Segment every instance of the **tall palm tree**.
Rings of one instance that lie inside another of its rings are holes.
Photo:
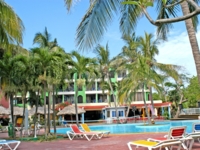
[[[174,65],[158,63],[155,58],[155,57],[158,53],[159,52],[157,46],[158,42],[157,40],[153,40],[153,38],[152,34],[149,34],[145,33],[145,37],[139,37],[135,42],[135,36],[133,38],[132,45],[136,45],[135,47],[131,49],[131,45],[124,46],[123,51],[119,56],[120,60],[124,58],[122,65],[128,70],[128,74],[126,78],[122,82],[125,86],[120,88],[123,91],[128,89],[127,94],[134,92],[137,88],[141,88],[144,89],[144,86],[152,87],[157,90],[161,91],[161,87],[158,85],[162,83],[163,75],[162,76],[158,74],[159,72],[166,75],[170,76],[174,76],[178,75],[176,70],[180,67]],[[152,107],[153,106],[153,102],[151,98]],[[127,41],[128,44],[131,43],[129,41]],[[144,96],[144,92],[142,95]]]
[[[0,60],[0,68],[1,84],[3,84],[2,89],[2,90],[7,97],[9,100],[10,98],[10,103],[11,117],[11,121],[13,125],[12,134],[13,132],[13,138],[15,138],[15,132],[14,127],[15,125],[13,113],[13,96],[16,94],[17,90],[17,86],[13,83],[15,83],[14,80],[16,80],[18,72],[19,67],[16,62],[18,58],[16,56],[12,56],[10,52],[9,54],[8,52],[4,54],[3,59]]]
[[[115,109],[117,120],[119,120],[119,117],[117,109],[117,100],[115,94],[115,92],[113,88],[113,85],[111,84],[110,71],[112,71],[116,68],[113,68],[113,60],[110,59],[110,53],[108,45],[108,43],[105,48],[103,46],[99,45],[95,48],[94,52],[96,53],[98,62],[99,64],[99,69],[101,76],[102,81],[105,82],[105,80],[108,84],[112,94],[114,101]]]
[[[60,51],[64,52],[64,50],[63,50],[58,46],[56,38],[52,41],[51,40],[51,36],[46,27],[45,28],[44,33],[39,32],[35,34],[35,36],[33,40],[33,44],[38,44],[40,48],[44,48],[48,49],[49,53],[57,51],[62,52]],[[49,93],[48,111],[48,130],[50,133],[50,112],[49,114],[50,110],[50,99],[52,99],[52,94]],[[63,54],[64,56],[64,53]]]
[[[197,27],[198,20],[197,16],[186,20],[185,19],[185,23],[188,34],[188,36],[190,43],[194,59],[196,67],[197,74],[199,83],[200,85],[200,58],[199,47],[195,31]],[[185,15],[189,14],[191,10],[188,8],[193,8],[189,6],[191,5],[189,4],[185,1],[184,0],[181,4],[182,11],[184,15]]]
[[[70,71],[76,75],[75,80],[76,87],[75,88],[75,104],[76,118],[76,122],[77,126],[79,124],[78,115],[77,107],[78,95],[79,88],[81,88],[86,85],[85,84],[87,79],[92,83],[93,80],[97,77],[98,73],[96,67],[97,69],[97,63],[96,59],[91,58],[82,56],[76,51],[73,51],[70,53],[72,57],[72,60],[68,62],[68,65],[72,67]]]
[[[63,55],[63,53],[57,52],[49,52],[49,50],[46,46],[46,48],[36,48],[32,49],[32,52],[34,60],[37,62],[37,65],[40,69],[40,74],[38,78],[38,79],[41,83],[43,85],[43,89],[44,103],[44,107],[45,125],[45,139],[47,135],[48,134],[46,133],[50,131],[48,130],[47,132],[46,127],[47,126],[46,117],[46,94],[48,86],[48,80],[51,76],[50,72],[51,68],[56,62],[60,60],[60,56],[61,58]]]
[[[4,0],[0,0],[0,23],[1,21],[0,26],[1,33],[0,36],[0,42],[1,46],[0,47],[3,48],[8,47],[9,44],[19,43],[20,44],[22,43],[22,39],[24,28],[23,22],[22,21],[19,17],[14,11],[13,8],[6,3],[5,4]]]

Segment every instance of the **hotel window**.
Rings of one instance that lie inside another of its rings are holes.
[[[112,117],[116,117],[116,112],[114,111],[112,111]]]
[[[119,115],[119,117],[123,117],[124,115],[123,116],[124,112],[122,111],[118,111]]]
[[[107,118],[111,117],[110,116],[110,111],[107,111]]]

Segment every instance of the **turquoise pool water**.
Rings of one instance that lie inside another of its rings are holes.
[[[124,124],[116,124],[100,125],[90,126],[91,130],[109,130],[111,133],[112,134],[132,133],[149,132],[168,132],[171,127],[178,126],[186,126],[187,128],[186,132],[188,132],[188,133],[192,131],[192,124],[198,122],[196,123],[200,123],[200,120],[186,120],[184,121],[170,121],[156,122],[157,126],[141,126],[145,124],[144,123],[140,123]],[[66,134],[66,132],[72,130],[68,127],[66,128],[57,128],[57,133],[62,134]],[[53,130],[50,131],[53,132]]]

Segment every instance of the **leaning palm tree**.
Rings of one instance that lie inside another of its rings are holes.
[[[79,88],[81,88],[86,85],[86,83],[85,85],[87,79],[91,82],[89,83],[93,83],[92,81],[97,77],[98,73],[96,67],[97,69],[97,63],[96,59],[91,58],[82,56],[76,51],[73,51],[70,53],[72,57],[72,60],[68,61],[67,63],[71,68],[71,73],[74,73],[76,77],[75,78],[75,85],[76,83],[75,92],[75,104],[76,118],[76,122],[77,126],[79,124],[78,117],[77,103],[78,99],[78,94]]]
[[[24,26],[22,21],[19,17],[14,11],[13,8],[6,3],[5,4],[4,0],[0,0],[0,23],[1,21],[0,26],[1,32],[0,36],[0,40],[1,48],[4,48],[9,46],[9,44],[23,43],[22,42],[22,35],[24,30]]]

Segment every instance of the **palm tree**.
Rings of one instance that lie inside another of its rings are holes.
[[[91,84],[92,82],[98,74],[97,69],[97,63],[96,59],[91,58],[82,56],[76,51],[73,51],[69,54],[71,54],[73,60],[70,61],[69,60],[68,65],[72,67],[71,70],[71,72],[75,74],[75,85],[76,83],[75,92],[75,102],[76,120],[76,124],[79,125],[78,114],[77,108],[78,94],[79,88],[83,88],[81,87],[85,86],[86,80],[88,79]]]
[[[21,19],[19,17],[14,11],[12,7],[10,7],[6,2],[5,4],[4,0],[0,0],[0,19],[1,24],[0,25],[1,32],[0,36],[0,40],[1,48],[5,48],[9,46],[9,44],[13,44],[17,43],[21,44],[22,42],[22,34],[24,30],[24,26]]]
[[[126,78],[122,81],[122,85],[126,85],[124,87],[120,87],[122,91],[126,91],[127,95],[132,93],[136,91],[136,89],[140,88],[144,89],[145,86],[152,87],[160,92],[162,87],[158,86],[162,83],[163,79],[163,74],[162,76],[158,74],[159,72],[166,75],[171,76],[177,76],[177,72],[176,70],[180,67],[178,66],[166,64],[163,64],[156,62],[155,55],[159,53],[157,46],[158,42],[157,40],[153,40],[153,38],[152,34],[149,34],[145,33],[145,37],[143,38],[144,37],[135,38],[135,34],[132,41],[130,45],[124,46],[123,51],[119,56],[120,59],[124,59],[122,64],[128,71],[129,72]],[[151,98],[152,107],[153,106],[153,102]],[[128,45],[129,44],[130,40],[127,41]],[[131,45],[135,45],[133,49]],[[142,95],[144,96],[144,92]],[[135,41],[135,44],[133,44],[134,42]],[[132,38],[127,38],[130,39]]]
[[[189,39],[193,55],[196,67],[197,74],[199,83],[200,85],[200,58],[198,42],[197,40],[195,31],[197,27],[198,19],[196,15],[195,17],[185,20],[185,23],[188,34]],[[185,15],[189,14],[191,10],[189,10],[189,8],[191,9],[190,4],[189,4],[185,1],[184,0],[181,4],[182,11],[184,15]]]
[[[54,41],[49,41],[51,40],[51,36],[46,27],[45,28],[44,33],[39,33],[41,32],[36,33],[34,38],[33,40],[33,44],[38,44],[39,46],[39,47],[43,48],[48,47],[49,49],[50,50],[51,50],[56,47],[58,46],[56,38],[55,37]]]
[[[119,121],[119,117],[117,109],[117,100],[115,94],[115,90],[114,92],[113,86],[111,82],[110,72],[113,71],[114,71],[115,68],[113,68],[113,60],[110,59],[110,53],[109,48],[107,43],[106,48],[102,47],[104,46],[99,45],[95,48],[94,52],[96,53],[98,62],[99,64],[99,69],[101,76],[102,82],[108,81],[107,82],[108,84],[114,100],[115,109],[116,113],[117,120]]]
[[[47,135],[46,125],[47,127],[46,116],[46,94],[48,86],[48,79],[51,78],[50,70],[51,70],[52,65],[59,61],[60,59],[63,55],[63,53],[57,52],[49,52],[49,50],[46,46],[46,48],[36,48],[32,49],[33,57],[35,61],[36,63],[37,61],[37,65],[40,69],[40,74],[38,78],[39,82],[43,85],[43,89],[44,103],[44,107],[45,125],[45,139]],[[49,121],[48,123],[50,123]]]
[[[65,81],[65,80],[67,76],[66,74],[69,73],[70,69],[69,71],[67,64],[66,66],[66,60],[68,57],[68,55],[64,52],[63,48],[62,50],[61,48],[59,52],[63,55],[58,59],[56,60],[58,61],[53,62],[53,63],[50,70],[50,74],[51,74],[48,80],[49,80],[48,82],[51,87],[52,85],[53,99],[53,114],[54,130],[54,134],[56,134],[56,128],[55,115],[56,117],[55,112],[55,91],[57,95],[56,89],[57,89],[59,85],[63,85],[62,86],[66,84]]]
[[[15,56],[13,56],[8,52],[3,55],[3,59],[0,60],[0,68],[1,84],[3,84],[2,89],[2,90],[7,97],[9,100],[10,98],[10,105],[11,115],[11,119],[13,126],[12,133],[14,133],[12,138],[15,138],[15,132],[14,127],[15,125],[13,113],[13,97],[17,91],[17,88],[15,84],[14,86],[14,81],[17,77],[18,70],[17,70],[19,66],[18,67],[16,62],[18,58]]]
[[[36,33],[34,38],[33,40],[33,44],[38,44],[40,48],[44,48],[48,49],[49,53],[57,51],[62,52],[63,52],[65,51],[58,46],[56,38],[55,37],[54,41],[51,41],[51,37],[50,33],[48,33],[46,26],[45,28],[44,33],[39,33],[41,32]],[[49,93],[48,111],[48,130],[50,133],[50,112],[49,114],[50,110],[50,99],[52,98],[52,94]],[[65,55],[64,52],[63,55]],[[52,82],[52,79],[51,80]]]
[[[187,1],[177,1],[179,2],[171,1],[155,1],[149,2],[145,1],[139,2],[134,0],[130,1],[124,0],[116,0],[104,1],[94,0],[90,2],[90,6],[83,18],[78,27],[77,32],[76,42],[80,49],[87,49],[92,48],[95,44],[99,43],[99,41],[103,35],[106,31],[109,24],[113,18],[115,13],[119,11],[121,15],[120,22],[120,29],[123,35],[131,33],[132,30],[133,32],[137,23],[140,18],[140,16],[144,14],[148,21],[157,27],[157,32],[158,36],[164,39],[167,39],[167,34],[172,27],[172,23],[176,22],[185,21],[194,58],[197,72],[198,76],[199,83],[200,85],[200,57],[198,44],[196,38],[194,29],[198,23],[197,16],[200,12],[200,6],[198,5],[198,1],[189,0]],[[146,9],[150,6],[153,6],[153,2],[157,4],[157,8],[158,14],[155,21],[148,13]],[[74,2],[78,2],[75,0],[65,0],[68,11],[72,8]],[[176,15],[179,11],[179,6],[181,5],[183,16]],[[130,5],[121,5],[121,3],[126,4],[132,4]]]

